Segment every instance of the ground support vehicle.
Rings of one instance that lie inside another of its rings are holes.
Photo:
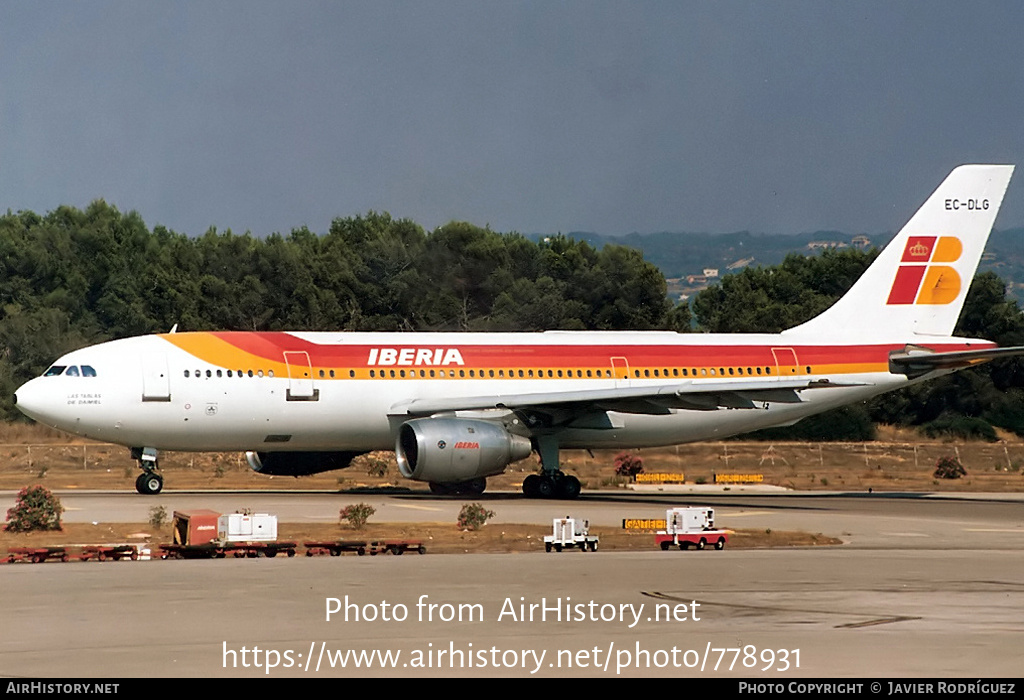
[[[50,559],[55,559],[66,562],[70,558],[66,547],[14,547],[8,549],[7,563],[12,563],[28,561],[34,563],[42,563]]]
[[[723,549],[728,542],[728,531],[715,528],[714,520],[714,509],[702,507],[679,507],[666,510],[666,530],[655,533],[655,542],[664,552],[674,546],[682,550],[692,547],[701,550],[710,545],[719,550]]]
[[[420,541],[399,540],[365,541],[340,540],[336,541],[310,541],[303,543],[306,550],[306,556],[319,556],[323,555],[338,556],[345,552],[354,552],[360,556],[367,554],[373,555],[382,554],[391,554],[400,555],[406,552],[426,553],[426,546]]]
[[[138,560],[139,556],[139,549],[134,545],[127,544],[123,545],[95,545],[83,546],[81,553],[76,557],[85,562],[94,559],[101,562],[110,559],[117,561],[124,559]]]
[[[226,542],[215,540],[203,544],[189,545],[170,544],[160,545],[162,559],[224,558],[229,554],[237,558],[272,558],[280,554],[284,554],[289,557],[295,557],[297,542]]]
[[[368,544],[366,541],[355,541],[339,540],[337,541],[308,541],[303,543],[306,551],[306,556],[321,556],[325,555],[338,556],[346,552],[354,552],[361,556],[366,553]]]
[[[162,559],[204,558],[223,558],[229,554],[238,558],[275,557],[282,553],[290,557],[295,556],[297,546],[296,542],[277,542],[277,516],[265,514],[238,513],[225,515],[209,510],[175,511],[173,515],[173,544],[160,545]]]
[[[560,552],[565,548],[578,548],[582,551],[598,551],[599,537],[589,535],[589,521],[567,517],[553,519],[553,534],[544,538],[546,552],[555,551]]]

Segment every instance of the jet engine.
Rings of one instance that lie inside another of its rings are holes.
[[[363,453],[357,452],[261,452],[248,451],[246,455],[246,459],[251,469],[261,474],[274,475],[303,476],[348,467],[353,458]]]
[[[400,473],[407,478],[436,483],[464,482],[501,473],[509,463],[528,457],[533,449],[528,438],[510,433],[500,424],[480,420],[451,418],[425,418],[408,421],[400,426],[395,450]]]

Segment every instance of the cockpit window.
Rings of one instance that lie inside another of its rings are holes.
[[[48,377],[61,375],[71,377],[96,377],[97,373],[93,367],[88,365],[76,366],[53,365],[45,372],[43,376]]]

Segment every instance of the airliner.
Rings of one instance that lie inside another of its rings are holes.
[[[300,476],[347,467],[355,456],[377,450],[394,450],[402,476],[428,483],[434,493],[479,494],[488,478],[536,452],[542,465],[521,484],[526,496],[571,499],[580,495],[581,481],[559,468],[560,449],[653,447],[720,438],[763,428],[793,424],[802,418],[1000,357],[1024,354],[1024,347],[1000,348],[988,341],[951,335],[1014,168],[1008,165],[965,165],[955,168],[844,296],[816,318],[777,334],[682,334],[671,332],[418,333],[315,332],[173,332],[115,340],[70,352],[15,392],[16,407],[34,420],[76,435],[128,446],[142,471],[135,484],[139,493],[159,493],[163,486],[158,451],[245,451],[250,468],[263,474]]]

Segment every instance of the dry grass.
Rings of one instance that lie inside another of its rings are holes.
[[[883,427],[880,441],[864,443],[798,443],[732,442],[703,443],[633,451],[644,459],[646,472],[684,473],[689,483],[713,483],[715,473],[763,473],[765,483],[803,490],[904,491],[1024,491],[1024,442],[1009,435],[997,443],[927,440],[912,432]],[[0,489],[18,489],[37,482],[53,489],[132,489],[139,471],[126,448],[72,439],[63,434],[36,425],[0,423]],[[399,478],[393,453],[374,453],[389,465],[384,476],[369,475],[365,458],[356,460],[349,469],[299,478],[263,476],[250,471],[241,453],[167,453],[159,456],[168,489],[293,489],[348,490],[389,486],[413,490],[426,490],[426,485]],[[562,452],[562,469],[579,477],[587,490],[620,488],[625,482],[614,475],[615,450],[584,451],[568,450]],[[490,490],[514,490],[539,466],[535,456],[509,467],[504,474],[487,479]],[[937,459],[949,455],[959,456],[967,471],[966,479],[936,480],[932,474]]]
[[[338,525],[280,523],[279,540],[300,544],[299,553],[304,552],[303,543],[309,541],[361,540],[368,541],[389,539],[412,540],[424,543],[428,553],[510,553],[543,551],[543,537],[550,532],[550,527],[538,525],[490,524],[474,532],[461,531],[452,523],[393,523],[369,524],[362,532]],[[154,528],[147,524],[102,523],[95,525],[87,523],[65,524],[63,531],[23,533],[0,532],[0,552],[6,553],[10,547],[67,546],[72,553],[78,546],[122,543],[147,544],[156,554],[160,543],[170,542],[172,538],[170,525]],[[731,538],[729,548],[752,548],[830,545],[841,544],[840,540],[819,534],[757,530],[737,530]],[[652,533],[629,532],[609,527],[591,528],[591,533],[600,536],[600,550],[655,550],[655,545]]]

